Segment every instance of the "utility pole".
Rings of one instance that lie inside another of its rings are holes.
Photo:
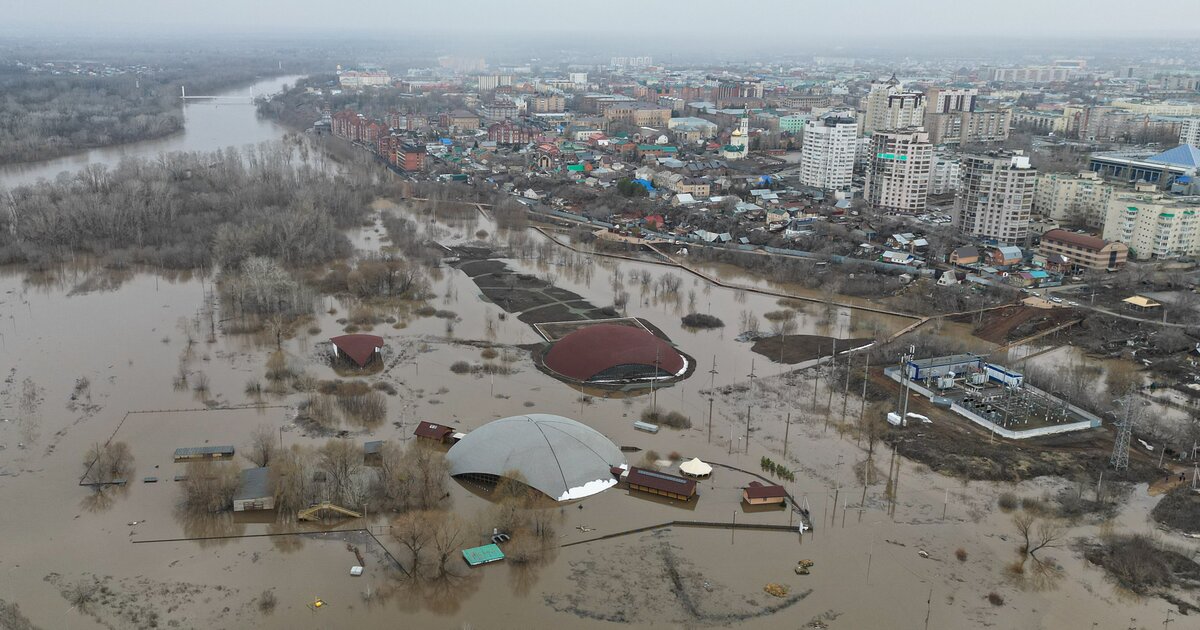
[[[749,441],[750,428],[751,420],[751,406],[747,404],[747,413],[746,432],[745,441],[746,439],[745,451],[748,455]]]
[[[820,348],[819,345],[815,363],[813,367],[813,386],[812,409],[814,413],[816,412],[818,385],[818,371],[821,360]]]
[[[756,378],[754,361],[752,358],[752,368],[748,377],[750,380],[750,398],[751,402],[747,404],[746,441],[745,451],[748,455],[751,417],[751,406],[754,394],[754,383]]]
[[[710,373],[709,406],[708,437],[708,442],[711,443],[711,438],[713,414],[713,408],[715,392],[715,377],[718,373],[716,366],[716,358],[714,354],[713,359],[712,367],[709,372]]]
[[[788,448],[788,439],[790,428],[790,417],[791,413],[788,411],[785,423],[785,438],[783,450],[783,455],[785,464],[787,460]]]
[[[848,390],[850,382],[851,364],[851,359],[852,355],[848,353],[846,364],[846,377],[843,395],[842,418],[843,429],[846,422],[847,407],[848,401]],[[843,433],[841,427],[839,430],[839,434]]]
[[[861,441],[864,419],[865,417],[865,410],[867,402],[866,396],[868,379],[869,379],[869,351],[865,354],[864,375],[862,393],[862,398],[860,407],[859,428],[859,444]]]
[[[904,366],[915,357],[915,346],[910,345],[908,353],[904,357],[901,368],[902,382],[902,387],[904,399],[903,410],[901,417],[902,426],[906,422],[907,416],[907,410],[909,398],[909,388],[907,382],[907,371]]]
[[[828,390],[827,413],[826,427],[828,422],[828,417],[832,411],[832,401],[834,394],[833,388],[835,383],[832,379],[834,375],[831,371],[831,376]],[[836,338],[835,338],[832,345],[833,352],[831,356],[831,369],[836,371],[837,361]]]
[[[660,349],[656,348],[656,356],[654,365],[655,369],[654,375],[651,381],[652,407],[652,412],[655,413],[657,412],[656,398],[657,392],[655,389],[655,382],[658,378],[660,359]]]
[[[713,415],[713,406],[714,400],[712,396],[709,396],[709,417],[708,424],[707,441],[711,444],[712,421]]]

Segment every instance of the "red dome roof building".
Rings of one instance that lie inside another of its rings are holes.
[[[545,354],[543,361],[547,369],[564,378],[580,382],[605,383],[672,378],[684,375],[688,366],[688,360],[670,344],[642,328],[611,324],[597,324],[574,331],[555,342]]]

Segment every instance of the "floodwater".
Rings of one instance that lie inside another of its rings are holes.
[[[74,172],[92,163],[99,163],[113,166],[126,157],[152,158],[164,153],[179,151],[212,151],[229,147],[241,147],[279,139],[288,130],[273,121],[257,116],[254,105],[247,101],[223,101],[189,100],[183,105],[184,129],[167,137],[89,150],[51,160],[0,166],[0,188],[34,183],[40,179],[52,180],[62,172]],[[285,86],[294,84],[302,76],[294,75],[261,80],[251,85],[220,92],[216,96],[247,96],[251,88],[257,97],[279,92]]]
[[[647,318],[700,363],[692,378],[657,393],[657,406],[691,416],[693,429],[648,435],[631,427],[652,397],[589,398],[537,370],[519,346],[540,340],[532,328],[483,300],[467,276],[449,267],[430,271],[434,307],[456,312],[456,319],[403,318],[403,327],[375,326],[391,352],[387,370],[366,380],[388,380],[399,392],[388,400],[388,421],[370,431],[352,428],[352,440],[410,440],[415,421],[430,420],[471,430],[493,419],[533,411],[574,417],[635,451],[627,456],[636,465],[650,449],[664,457],[674,453],[758,473],[762,456],[787,464],[797,479],[784,485],[811,513],[815,529],[805,535],[676,527],[551,550],[540,563],[489,565],[445,586],[400,584],[388,574],[384,547],[397,554],[382,517],[364,519],[383,545],[362,534],[321,534],[256,518],[196,519],[179,514],[172,449],[201,443],[243,445],[259,423],[280,429],[284,444],[319,444],[290,422],[299,395],[266,398],[264,408],[205,410],[251,404],[244,383],[261,378],[275,341],[210,332],[212,319],[204,312],[210,279],[134,272],[119,277],[69,266],[32,277],[11,268],[0,275],[0,503],[7,506],[0,524],[0,599],[16,603],[41,628],[135,628],[156,611],[158,625],[285,628],[370,627],[389,623],[421,628],[632,627],[702,627],[795,628],[816,620],[831,627],[966,628],[1158,627],[1168,607],[1163,600],[1126,597],[1068,546],[1050,551],[1060,577],[1016,579],[1003,568],[1017,558],[1015,528],[994,502],[1002,490],[1036,498],[1074,485],[1073,481],[1040,479],[1015,486],[950,479],[901,459],[887,492],[890,451],[879,446],[873,463],[879,477],[864,487],[854,469],[865,459],[865,445],[838,431],[845,389],[803,373],[791,378],[735,340],[742,310],[761,314],[781,308],[774,298],[717,287],[666,266],[576,255],[531,233],[521,235],[539,246],[507,262],[516,269],[545,276],[598,305],[610,304],[615,290],[630,293],[627,315]],[[688,508],[612,490],[560,509],[556,529],[563,544],[675,520],[787,525],[788,512],[745,512],[739,508],[740,490],[753,477],[720,466]],[[99,500],[78,484],[84,451],[115,434],[136,457],[130,485]],[[282,346],[293,363],[319,379],[334,378],[317,345],[340,332],[349,304],[327,299],[313,323]],[[902,323],[870,314],[803,304],[798,333],[844,336],[896,330]],[[1068,537],[1093,537],[1102,531],[1155,533],[1146,516],[1154,500],[1139,486],[1118,518],[1106,523],[1087,521],[1072,526]],[[455,361],[480,362],[480,349],[462,340],[499,344],[514,372],[493,377],[450,372]],[[481,215],[456,222],[423,225],[448,243],[469,241],[480,228],[502,243],[513,239]],[[112,595],[81,613],[59,591],[90,575],[102,576]],[[472,518],[488,508],[486,498],[451,483],[453,510]],[[680,325],[694,294],[696,310],[725,320],[725,329],[691,332]],[[377,249],[382,232],[377,223],[349,234],[359,249]],[[655,296],[653,285],[663,273],[683,276],[677,296]],[[355,558],[345,545],[359,546],[368,557],[363,578],[348,576]],[[699,393],[711,382],[743,385],[711,401]],[[776,599],[762,590],[767,583],[783,583],[798,600]],[[207,376],[208,392],[172,386],[182,367],[190,385]],[[270,588],[280,603],[272,613],[261,613],[255,601]],[[851,391],[844,400],[846,419],[855,419],[860,403]],[[117,614],[120,605],[145,608],[138,622]],[[800,558],[816,562],[809,577],[792,572]],[[198,536],[242,536],[215,540],[153,542]],[[1196,542],[1168,537],[1174,545],[1195,550]],[[987,603],[989,591],[1004,596],[1002,607]],[[483,519],[476,524],[480,542],[491,529]],[[362,528],[365,523],[351,520],[333,528]],[[308,607],[317,597],[329,603],[319,610]],[[642,271],[652,275],[643,293]],[[718,375],[707,373],[715,355]]]

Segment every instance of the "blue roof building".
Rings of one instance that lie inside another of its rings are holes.
[[[1171,149],[1151,156],[1144,152],[1119,152],[1095,154],[1091,156],[1088,168],[1106,178],[1132,182],[1147,182],[1164,185],[1181,177],[1195,176],[1200,169],[1200,149],[1190,145],[1181,145]]]

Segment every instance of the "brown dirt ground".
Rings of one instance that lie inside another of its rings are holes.
[[[974,335],[983,340],[998,344],[1003,344],[1028,337],[1078,318],[1079,314],[1073,309],[1062,308],[1042,309],[1022,305],[989,311],[984,314],[982,322],[975,326]],[[973,323],[975,315],[965,315],[952,318],[952,322]]]
[[[820,356],[829,356],[832,349],[833,337],[814,335],[786,335],[783,342],[783,363],[794,364],[814,359]],[[780,352],[781,336],[772,336],[757,340],[752,347],[752,351],[770,359],[777,364],[780,360]],[[838,339],[837,344],[839,351],[863,346],[871,343],[875,340],[868,338],[860,339]]]

